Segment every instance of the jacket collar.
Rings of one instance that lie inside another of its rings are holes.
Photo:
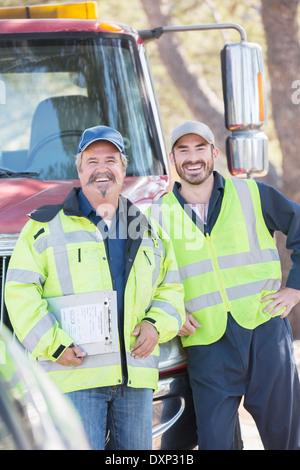
[[[214,176],[214,183],[211,197],[218,196],[219,191],[220,192],[224,192],[225,184],[225,179],[221,174],[216,171],[213,172]],[[187,203],[180,193],[181,184],[177,181],[175,181],[173,188],[173,192],[177,199],[183,207]]]
[[[62,208],[65,216],[70,216],[85,217],[85,215],[81,212],[79,204],[78,195],[81,188],[77,187],[72,189],[65,199],[61,204],[51,205],[45,205],[38,208],[28,215],[29,218],[39,222],[46,223],[52,220]],[[136,221],[138,218],[138,224],[140,225],[140,229],[142,233],[147,229],[152,231],[151,226],[146,216],[127,198],[120,194],[119,199],[119,215],[123,217],[127,217],[127,226],[136,232],[138,228]],[[134,220],[136,223],[131,224]],[[128,236],[131,236],[130,232]],[[132,237],[134,238],[133,234],[132,232]]]

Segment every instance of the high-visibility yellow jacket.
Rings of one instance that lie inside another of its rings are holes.
[[[263,218],[258,187],[255,181],[226,178],[224,194],[220,213],[210,235],[204,233],[203,225],[194,223],[191,216],[192,210],[188,204],[183,208],[172,191],[151,207],[151,216],[157,220],[163,230],[172,241],[185,291],[185,303],[186,311],[192,314],[201,325],[193,334],[182,338],[183,346],[214,343],[224,334],[226,328],[228,312],[230,312],[239,325],[252,330],[272,317],[262,311],[270,301],[261,304],[262,297],[279,289],[281,284],[281,270],[278,252],[274,241],[267,228]]]
[[[131,336],[134,329],[143,319],[154,324],[159,334],[159,343],[165,342],[173,338],[181,328],[184,315],[184,293],[171,243],[164,246],[158,237],[153,223],[125,198],[119,197],[120,205],[128,216],[133,234],[127,241],[126,287],[124,297],[124,331],[120,332],[124,340],[124,350],[118,352],[87,356],[81,366],[71,367],[59,365],[56,361],[67,347],[73,343],[73,338],[62,330],[53,314],[48,309],[47,298],[82,293],[113,289],[110,271],[104,241],[98,228],[79,211],[77,190],[73,190],[61,206],[45,206],[32,213],[18,240],[9,265],[6,284],[6,303],[10,318],[18,339],[35,358],[43,357],[49,360],[39,362],[63,392],[102,386],[117,385],[123,382],[124,363],[126,367],[127,385],[136,388],[144,387],[153,389],[157,388],[159,349],[158,345],[149,357],[144,359],[134,359],[130,353],[130,348],[137,339]],[[135,236],[137,226],[141,228],[141,236]]]

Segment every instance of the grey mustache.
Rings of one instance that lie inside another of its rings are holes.
[[[92,175],[91,176],[88,181],[87,184],[91,184],[92,183],[97,179],[103,177],[105,177],[113,181],[114,182],[116,182],[116,178],[115,177],[112,173],[108,171],[109,172],[100,173],[96,173]]]

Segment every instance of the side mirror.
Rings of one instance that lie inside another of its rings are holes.
[[[231,174],[244,177],[263,176],[268,172],[268,140],[266,135],[261,131],[261,127],[267,122],[266,93],[262,49],[257,43],[243,42],[227,44],[221,52],[223,91],[225,107],[225,125],[232,133],[226,141],[228,167]]]

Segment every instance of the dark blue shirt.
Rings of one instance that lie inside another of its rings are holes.
[[[293,264],[285,286],[300,290],[300,205],[290,199],[268,184],[261,182],[257,182],[260,195],[262,211],[265,223],[272,236],[273,236],[275,231],[279,231],[287,236],[286,243],[287,250],[292,250],[291,259]],[[223,176],[215,171],[214,174],[214,185],[209,204],[206,224],[204,226],[204,233],[210,233],[219,215],[224,194],[225,180]],[[179,202],[183,207],[186,202],[180,193],[180,183],[175,182],[173,189],[175,195]],[[197,217],[193,210],[193,220],[196,221]]]
[[[79,207],[82,213],[98,227],[102,234],[105,243],[107,259],[109,264],[113,288],[117,293],[117,302],[119,319],[123,317],[124,307],[125,275],[125,261],[126,231],[123,231],[123,218],[118,209],[109,230],[105,222],[95,211],[81,190],[80,190],[78,194]]]

